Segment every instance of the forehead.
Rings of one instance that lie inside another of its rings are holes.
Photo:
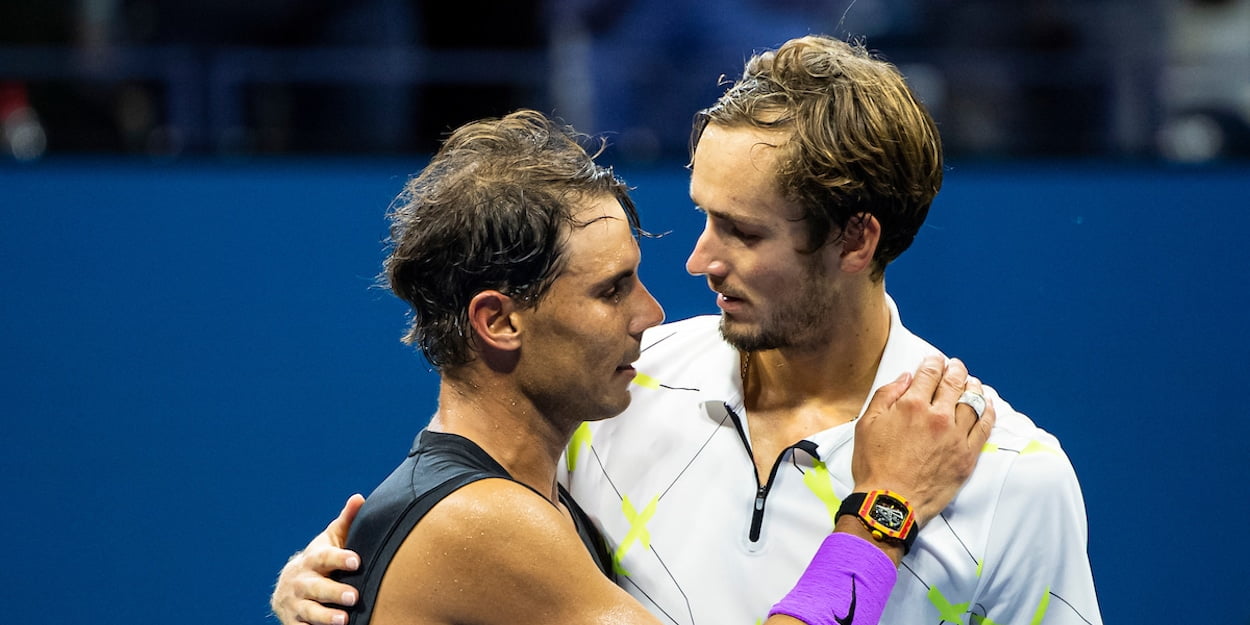
[[[640,253],[625,211],[615,197],[606,194],[584,202],[582,208],[573,213],[574,224],[570,227],[564,244],[565,268],[558,279],[569,278],[597,279],[600,275],[609,275],[638,265]]]
[[[798,207],[784,197],[777,180],[778,159],[781,155],[781,147],[789,138],[788,132],[747,127],[728,127],[712,123],[707,126],[697,144],[692,164],[690,194],[693,201],[708,212],[735,216],[776,217],[793,218],[799,214]]]

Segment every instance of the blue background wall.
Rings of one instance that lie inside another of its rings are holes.
[[[6,539],[2,580],[10,619],[26,623],[261,623],[272,579],[285,559],[325,524],[350,492],[367,491],[398,461],[435,406],[434,377],[416,353],[398,343],[405,311],[387,292],[369,288],[380,264],[386,205],[420,161],[244,162],[212,165],[53,161],[0,170],[0,535]],[[1165,623],[1181,615],[1222,623],[1250,623],[1250,547],[1244,539],[1250,428],[1245,417],[1250,335],[1246,330],[1250,171],[1112,167],[1095,165],[955,166],[918,242],[888,273],[887,282],[910,327],[956,357],[1061,440],[1082,479],[1089,511],[1091,556],[1107,623]],[[674,234],[644,244],[644,276],[673,319],[715,310],[703,283],[679,270],[701,222],[685,197],[685,172],[677,166],[620,172],[635,186],[647,228]]]

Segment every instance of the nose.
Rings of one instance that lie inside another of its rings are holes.
[[[724,261],[718,259],[717,247],[711,227],[706,224],[686,262],[686,269],[688,273],[695,276],[704,275],[723,277],[726,269]]]
[[[643,331],[662,323],[665,317],[664,311],[659,303],[644,285],[640,282],[638,287],[633,293],[637,296],[637,310],[630,328],[632,334],[641,335]]]

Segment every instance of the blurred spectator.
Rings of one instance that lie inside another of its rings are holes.
[[[1203,162],[1222,157],[1250,155],[1250,0],[1187,0],[1170,4],[1169,26],[1166,41],[1167,58],[1160,84],[1163,119],[1156,137],[1160,151],[1165,158],[1186,162]]]
[[[24,85],[17,83],[0,83],[0,151],[20,161],[30,161],[39,159],[46,151],[46,137],[37,112],[30,106]]]
[[[49,152],[222,153],[430,153],[448,128],[525,106],[551,112],[588,131],[610,133],[612,156],[635,161],[684,158],[691,115],[719,95],[718,76],[737,71],[750,52],[811,31],[859,39],[899,66],[938,119],[951,157],[1137,155],[1157,149],[1170,159],[1198,160],[1250,153],[1250,85],[1240,77],[1250,75],[1250,0],[1029,0],[1013,3],[976,0],[532,0],[505,3],[374,0],[346,3],[329,0],[5,0],[0,3],[0,82],[21,86],[8,92],[9,134],[33,138]]]
[[[108,114],[111,109],[109,89],[100,85],[58,80],[53,76],[43,79],[16,80],[0,66],[0,83],[5,83],[2,108],[6,149],[15,154],[39,147],[38,151],[80,151],[86,149],[117,150],[118,136]],[[31,47],[38,46],[47,49],[66,48],[79,45],[81,33],[78,15],[88,0],[6,0],[0,3],[0,45]]]

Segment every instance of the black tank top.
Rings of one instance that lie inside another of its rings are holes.
[[[357,571],[335,574],[335,578],[355,587],[359,594],[356,606],[347,609],[350,625],[369,625],[382,578],[397,550],[418,522],[440,501],[458,489],[478,480],[490,478],[512,479],[505,469],[469,439],[453,434],[424,431],[418,435],[408,456],[370,495],[350,528],[347,547],[360,555],[362,564]],[[611,560],[602,537],[584,512],[561,485],[558,498],[570,511],[579,535],[601,571],[611,578]]]

